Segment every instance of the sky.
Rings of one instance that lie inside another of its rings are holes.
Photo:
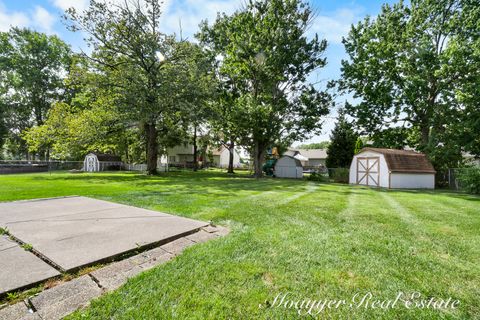
[[[387,2],[392,3],[396,0],[310,0],[310,4],[314,9],[317,16],[308,32],[315,33],[328,41],[328,47],[325,54],[327,61],[327,65],[309,78],[321,88],[329,80],[339,79],[340,75],[341,60],[346,58],[346,54],[342,44],[342,37],[347,35],[351,25],[363,19],[368,15],[373,16],[377,15],[380,11],[382,3]],[[79,51],[87,47],[81,34],[68,31],[62,22],[61,16],[66,9],[73,6],[78,10],[83,10],[88,6],[89,0],[0,0],[0,31],[6,31],[12,26],[28,27],[35,30],[49,34],[55,34],[71,45],[74,51]],[[232,13],[243,5],[243,0],[165,0],[163,12],[162,25],[164,33],[179,33],[181,28],[183,38],[192,39],[198,28],[198,24],[205,19],[212,23],[218,12]],[[328,140],[330,132],[334,126],[336,113],[333,109],[323,124],[322,134],[315,136],[303,142],[307,143]],[[341,104],[348,97],[339,97],[336,102]],[[117,2],[122,0],[112,0]]]

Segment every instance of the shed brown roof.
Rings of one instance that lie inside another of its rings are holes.
[[[360,153],[366,151],[370,151],[379,153],[384,155],[386,161],[390,171],[392,172],[413,173],[436,173],[435,169],[425,154],[409,150],[403,150],[380,148],[372,148],[368,147],[362,149]]]
[[[94,153],[97,157],[98,161],[109,162],[121,162],[121,157],[116,155],[111,154],[107,154],[97,153],[94,152],[93,155]]]

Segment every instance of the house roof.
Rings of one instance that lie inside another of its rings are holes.
[[[93,153],[91,153],[97,156],[98,161],[109,162],[120,162],[122,161],[120,156],[115,155],[111,154]]]
[[[213,155],[213,156],[217,156],[221,155],[222,151],[223,152],[225,148],[226,147],[222,146],[221,147],[217,149],[215,148],[211,150]]]
[[[283,153],[282,156],[288,156],[293,157],[299,153],[299,151],[294,149],[289,149]]]
[[[391,172],[412,173],[436,173],[435,169],[425,154],[409,150],[403,150],[380,148],[374,148],[368,147],[363,149],[358,153],[361,154],[362,152],[369,151],[379,153],[384,155],[384,157]]]
[[[327,157],[327,150],[325,149],[298,149],[299,153],[304,156],[310,159],[326,159]]]

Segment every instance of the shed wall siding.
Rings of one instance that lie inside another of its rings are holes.
[[[220,161],[221,163],[220,155],[214,155],[212,156],[213,164],[216,166],[220,166]]]
[[[420,174],[398,173],[391,173],[391,188],[409,188],[430,189],[434,189],[435,183],[435,174]]]
[[[279,159],[275,165],[275,176],[282,178],[302,178],[303,176],[303,169],[302,167],[298,167],[297,168],[295,159],[288,157],[283,157]]]

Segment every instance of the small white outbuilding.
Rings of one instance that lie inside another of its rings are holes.
[[[303,168],[301,162],[297,159],[287,155],[280,157],[275,164],[274,171],[275,176],[281,178],[303,178]]]
[[[350,167],[349,180],[350,184],[354,184],[378,187],[391,188],[432,189],[435,187],[435,171],[433,166],[425,154],[412,151],[391,149],[375,148],[364,148],[359,153],[354,156]]]
[[[90,153],[85,156],[83,167],[83,171],[90,172],[96,172],[110,170],[119,170],[122,168],[123,164],[120,157],[115,155],[107,154],[94,153]]]

